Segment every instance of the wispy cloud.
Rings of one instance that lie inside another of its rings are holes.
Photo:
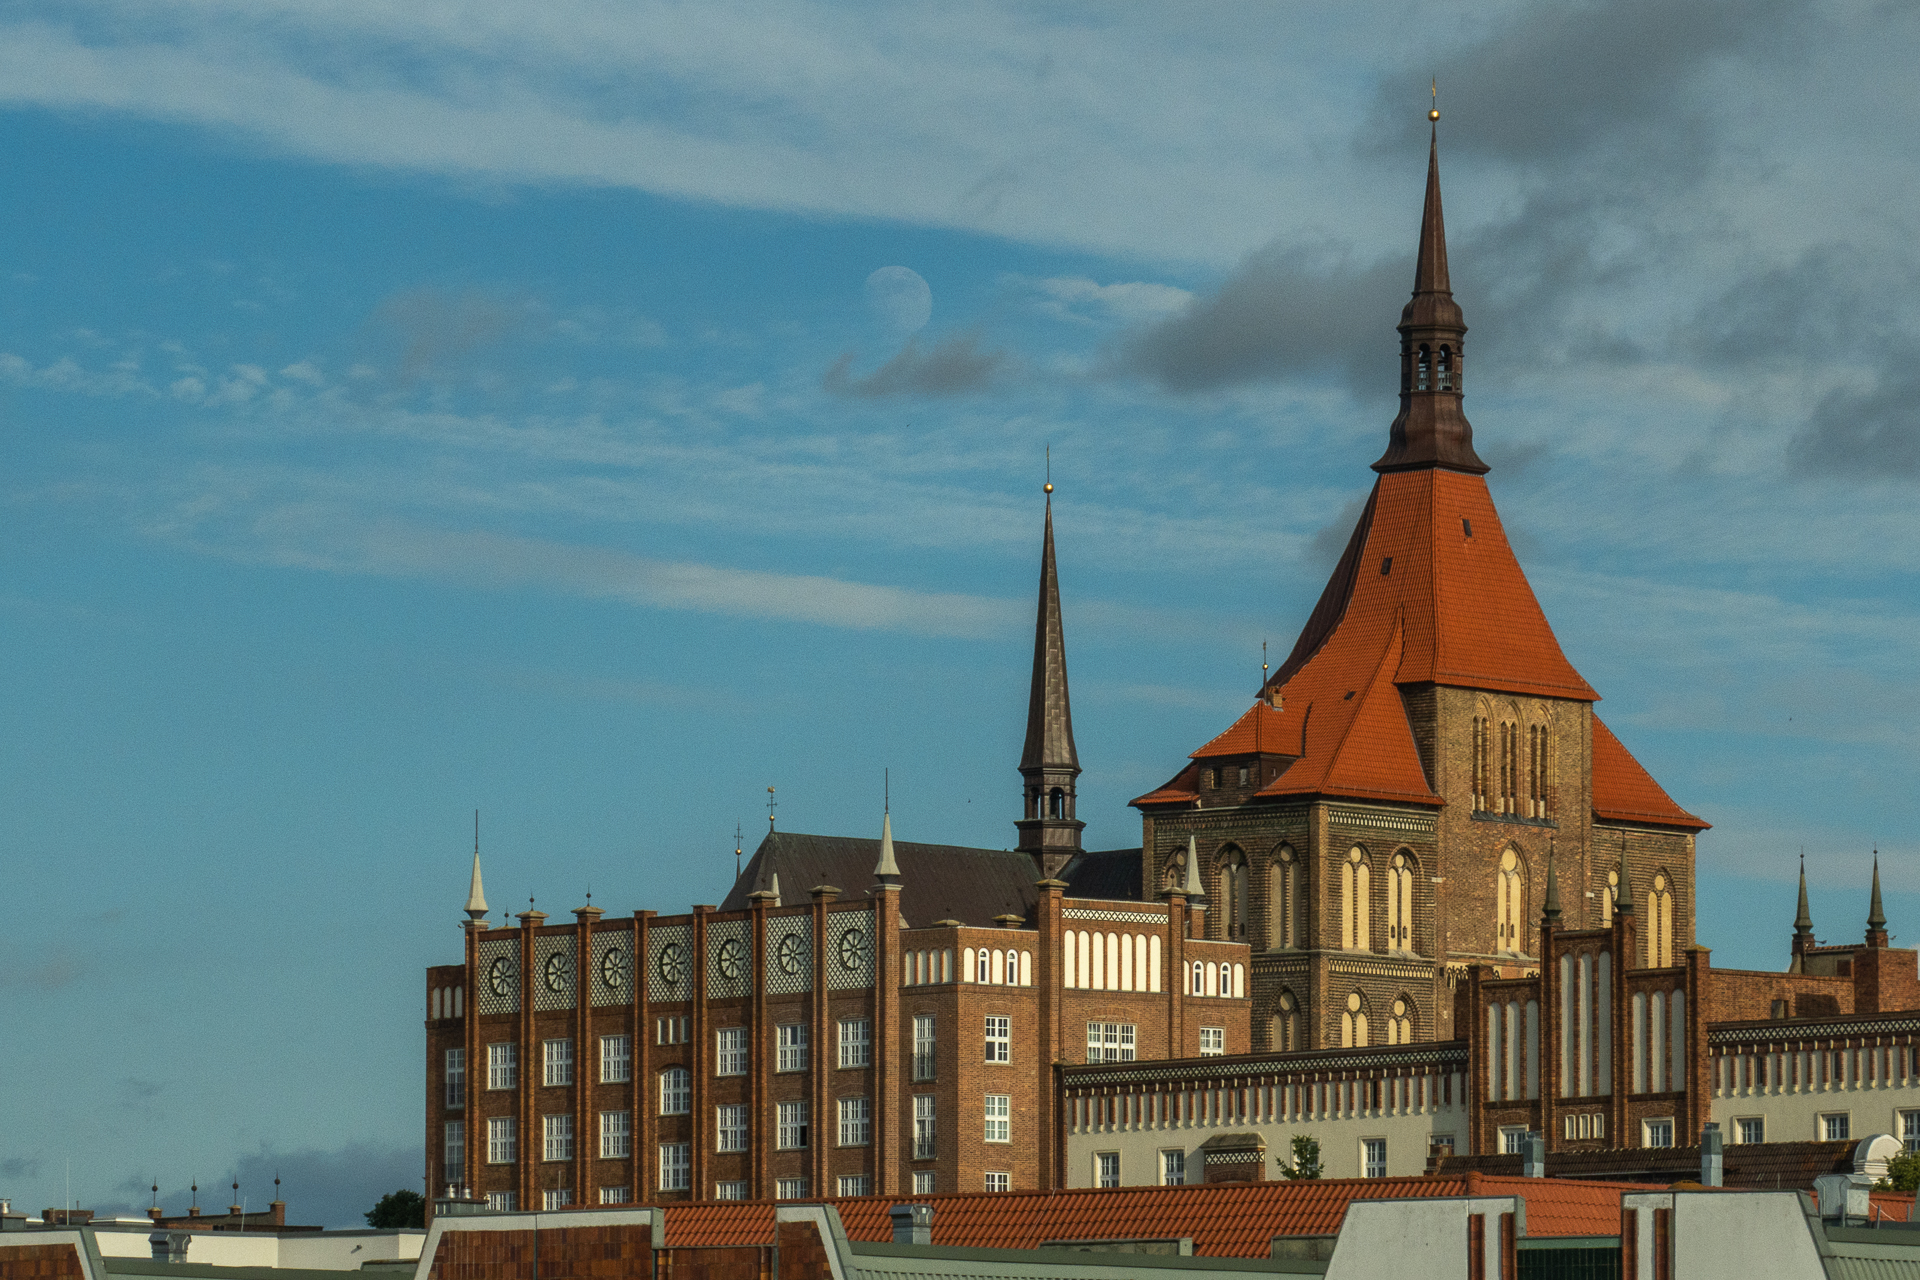
[[[853,374],[854,354],[845,353],[832,364],[823,377],[823,388],[834,394],[861,397],[912,396],[953,396],[985,390],[1009,362],[1003,351],[983,349],[980,334],[968,333],[948,337],[923,349],[916,339],[909,339],[899,352],[867,376]]]

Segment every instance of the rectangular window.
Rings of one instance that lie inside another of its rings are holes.
[[[445,1106],[449,1109],[463,1108],[465,1096],[465,1056],[463,1047],[445,1050],[444,1085]]]
[[[1202,1027],[1199,1031],[1199,1052],[1201,1056],[1219,1056],[1225,1053],[1225,1037],[1224,1028],[1216,1027]]]
[[[935,1079],[936,1063],[935,1017],[931,1014],[916,1014],[913,1023],[913,1044],[912,1077],[916,1082]]]
[[[569,1039],[551,1039],[543,1041],[543,1086],[570,1086],[573,1082],[573,1045]]]
[[[543,1161],[570,1161],[573,1157],[573,1116],[564,1114],[542,1116]]]
[[[1006,1192],[1011,1190],[1011,1175],[1007,1172],[1001,1172],[987,1171],[985,1175],[985,1191],[990,1192]]]
[[[777,1103],[777,1148],[782,1149],[803,1149],[808,1146],[809,1104],[803,1100]]]
[[[795,1178],[781,1178],[776,1180],[776,1198],[783,1200],[796,1200],[808,1198],[808,1180],[802,1176]]]
[[[517,1046],[510,1042],[491,1043],[487,1047],[487,1061],[488,1065],[487,1088],[491,1090],[508,1090],[516,1087],[517,1075]]]
[[[442,1181],[463,1182],[465,1122],[456,1120],[444,1122],[444,1163],[445,1177]]]
[[[543,1209],[550,1211],[569,1206],[572,1202],[571,1190],[567,1189],[548,1189],[543,1192]]]
[[[1909,1152],[1920,1151],[1920,1111],[1908,1110],[1900,1112],[1903,1143]]]
[[[1089,1023],[1087,1027],[1087,1062],[1130,1061],[1135,1060],[1135,1024]]]
[[[932,1171],[915,1171],[912,1177],[912,1184],[913,1194],[919,1195],[932,1194],[936,1191],[936,1174]]]
[[[1510,1126],[1500,1129],[1501,1151],[1506,1154],[1524,1154],[1525,1144],[1529,1131],[1523,1126]]]
[[[804,1024],[781,1024],[776,1029],[776,1041],[777,1049],[776,1070],[780,1072],[806,1071],[808,1062],[808,1027]]]
[[[935,1096],[930,1094],[913,1095],[913,1158],[918,1160],[935,1158],[936,1125]]]
[[[1002,1143],[1010,1142],[1010,1095],[985,1095],[985,1124],[984,1141]]]
[[[690,1074],[684,1067],[669,1067],[660,1074],[660,1115],[688,1114],[690,1107]]]
[[[985,1017],[985,1062],[997,1064],[1009,1063],[1011,1055],[1010,1017],[990,1015]]]
[[[1739,1118],[1736,1122],[1737,1142],[1741,1144],[1757,1144],[1765,1142],[1765,1126],[1763,1117]],[[1911,1145],[1920,1135],[1909,1139],[1909,1150],[1914,1149]],[[1910,1112],[1905,1114],[1909,1116],[1920,1114]]]
[[[838,1023],[838,1066],[842,1068],[863,1068],[871,1065],[871,1025],[869,1019],[845,1019]]]
[[[865,1196],[871,1194],[871,1178],[867,1175],[841,1175],[837,1181],[837,1194],[842,1197]]]
[[[516,1160],[516,1144],[515,1121],[513,1117],[489,1117],[487,1124],[487,1162],[491,1164],[510,1164]]]
[[[1118,1152],[1102,1152],[1095,1155],[1095,1178],[1096,1186],[1102,1188],[1118,1187],[1120,1183],[1120,1157]]]
[[[1673,1123],[1671,1119],[1654,1119],[1643,1121],[1644,1146],[1651,1148],[1668,1148],[1673,1146]]]
[[[513,1212],[516,1208],[516,1197],[514,1192],[491,1192],[486,1195],[487,1204],[490,1211],[499,1212]]]
[[[716,1062],[715,1073],[719,1076],[735,1076],[746,1075],[748,1068],[748,1033],[745,1027],[720,1028],[716,1033]]]
[[[1429,1139],[1429,1156],[1451,1157],[1455,1151],[1455,1139],[1452,1134],[1445,1135],[1435,1135]]]
[[[1362,1139],[1362,1153],[1363,1177],[1370,1178],[1386,1177],[1387,1143],[1384,1138]]]
[[[838,1100],[838,1145],[843,1147],[864,1146],[870,1144],[870,1102],[866,1097],[853,1098],[842,1098]]]
[[[690,1145],[683,1143],[666,1143],[659,1146],[659,1189],[667,1191],[684,1191],[690,1189]]]
[[[691,1018],[687,1016],[668,1016],[656,1018],[656,1040],[659,1045],[672,1045],[686,1043],[690,1037]]]
[[[715,1200],[744,1200],[748,1198],[748,1183],[744,1181],[722,1181],[715,1184]]]
[[[1833,1113],[1820,1116],[1822,1137],[1827,1141],[1850,1140],[1850,1113]]]
[[[626,1083],[631,1081],[631,1040],[627,1035],[600,1036],[600,1079],[602,1083]]]
[[[1185,1155],[1183,1150],[1171,1149],[1161,1151],[1161,1185],[1184,1185],[1186,1181]]]
[[[608,1159],[629,1157],[631,1153],[631,1114],[625,1111],[612,1111],[599,1113],[599,1157]]]
[[[608,1186],[599,1188],[599,1203],[603,1205],[615,1205],[628,1203],[631,1199],[630,1188],[626,1186]]]
[[[748,1106],[744,1104],[728,1104],[716,1107],[717,1150],[723,1152],[742,1152],[748,1150]]]

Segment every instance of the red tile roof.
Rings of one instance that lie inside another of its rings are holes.
[[[1135,806],[1169,803],[1190,803],[1198,798],[1198,766],[1190,763],[1165,785],[1130,802]]]
[[[1471,1173],[1459,1176],[1267,1182],[1053,1192],[864,1197],[833,1200],[852,1241],[891,1241],[890,1207],[922,1202],[933,1206],[932,1243],[944,1246],[1029,1249],[1049,1240],[1192,1237],[1197,1256],[1266,1257],[1275,1235],[1330,1235],[1337,1232],[1351,1200],[1517,1195],[1526,1199],[1528,1236],[1612,1235],[1618,1233],[1620,1192],[1649,1189],[1641,1184],[1489,1176]],[[666,1241],[669,1247],[771,1243],[774,1205],[767,1202],[679,1204],[667,1208]]]
[[[1592,792],[1594,813],[1599,819],[1654,823],[1700,830],[1710,825],[1678,806],[1596,715],[1593,719],[1592,766]]]
[[[1215,756],[1262,754],[1298,755],[1301,751],[1298,728],[1283,729],[1286,717],[1263,699],[1258,701],[1227,730],[1193,753],[1191,758],[1198,759]]]

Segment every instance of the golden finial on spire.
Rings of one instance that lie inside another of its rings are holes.
[[[1055,490],[1050,480],[1050,445],[1046,447],[1045,455],[1046,469],[1046,481],[1044,485],[1044,492],[1049,495]]]
[[[1435,122],[1441,117],[1437,107],[1437,77],[1433,77],[1430,87],[1432,99],[1432,106],[1429,113],[1429,120]]]

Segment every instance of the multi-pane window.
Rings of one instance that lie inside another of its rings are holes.
[[[463,1182],[465,1142],[465,1121],[445,1121],[444,1130],[444,1170],[448,1181]]]
[[[1673,1146],[1673,1123],[1671,1119],[1656,1119],[1644,1121],[1645,1146],[1652,1148],[1667,1148]],[[1843,1131],[1837,1136],[1842,1139],[1848,1135]]]
[[[871,1066],[871,1023],[867,1018],[841,1020],[838,1024],[838,1066],[842,1068],[858,1068]]]
[[[513,1212],[516,1208],[516,1195],[512,1192],[490,1192],[485,1196],[489,1210],[495,1212]]]
[[[869,1144],[871,1131],[871,1112],[869,1099],[864,1097],[852,1098],[842,1098],[838,1100],[838,1146],[864,1146]]]
[[[1102,1188],[1118,1187],[1120,1183],[1120,1157],[1118,1152],[1102,1152],[1095,1155],[1095,1185]]]
[[[913,1095],[913,1159],[932,1159],[935,1154],[936,1126],[935,1096],[930,1094]]]
[[[567,1086],[573,1084],[573,1045],[570,1039],[548,1039],[543,1042],[543,1070],[542,1083],[546,1086]]]
[[[659,1189],[669,1191],[683,1191],[690,1189],[690,1145],[683,1143],[665,1143],[659,1145]]]
[[[1765,1126],[1763,1117],[1748,1117],[1738,1119],[1736,1123],[1737,1142],[1741,1144],[1757,1144],[1765,1142]],[[1906,1140],[1909,1151],[1916,1149],[1916,1143],[1920,1143],[1920,1127],[1916,1127],[1914,1121],[1920,1118],[1920,1112],[1905,1112],[1903,1116],[1907,1136]]]
[[[717,1150],[723,1152],[738,1152],[748,1150],[748,1107],[744,1104],[727,1104],[716,1107]]]
[[[869,1175],[860,1174],[858,1175],[842,1175],[837,1180],[837,1194],[842,1197],[863,1196],[871,1194],[871,1180]]]
[[[987,1171],[985,1175],[985,1191],[990,1192],[1006,1192],[1011,1190],[1011,1176],[1009,1172],[1003,1172]]]
[[[1362,1140],[1362,1176],[1369,1178],[1386,1177],[1387,1143],[1385,1138],[1369,1138]]]
[[[569,1206],[572,1202],[572,1197],[570,1189],[548,1189],[543,1192],[543,1209],[550,1211],[555,1210]]]
[[[671,1045],[685,1043],[690,1039],[691,1018],[683,1015],[656,1018],[656,1042],[661,1045]]]
[[[498,1042],[487,1045],[487,1088],[491,1090],[503,1090],[515,1088],[517,1078],[517,1046],[511,1042]]]
[[[1010,1095],[988,1094],[985,1098],[984,1113],[985,1117],[984,1140],[988,1142],[1001,1143],[1010,1142]]]
[[[916,1014],[913,1023],[913,1045],[912,1076],[913,1080],[930,1080],[935,1078],[936,1065],[935,1044],[935,1017],[931,1014]]]
[[[1161,1185],[1184,1185],[1186,1179],[1185,1152],[1179,1149],[1170,1149],[1161,1151]]]
[[[631,1199],[630,1187],[623,1186],[604,1186],[600,1188],[598,1193],[599,1203],[603,1205],[613,1205],[629,1203]]]
[[[932,1171],[915,1171],[912,1176],[912,1186],[913,1194],[920,1195],[935,1193],[936,1188],[936,1174]]]
[[[985,1019],[985,1062],[990,1063],[1010,1063],[1011,1053],[1010,1018],[1006,1016],[988,1015]]]
[[[1909,1110],[1900,1112],[1900,1117],[1903,1143],[1909,1152],[1920,1150],[1920,1111]]]
[[[1216,1056],[1223,1055],[1225,1051],[1224,1041],[1225,1037],[1224,1028],[1216,1027],[1201,1027],[1199,1031],[1199,1052],[1201,1056]]]
[[[781,1178],[776,1180],[776,1198],[783,1200],[796,1200],[808,1198],[808,1180],[802,1176],[794,1178]]]
[[[1821,1128],[1823,1139],[1830,1142],[1850,1140],[1850,1113],[1834,1113],[1821,1116]]]
[[[1526,1141],[1529,1131],[1523,1126],[1510,1126],[1500,1129],[1501,1151],[1505,1154],[1524,1154]]]
[[[445,1106],[450,1109],[463,1108],[465,1098],[465,1053],[463,1048],[453,1048],[445,1051],[444,1060],[444,1088]]]
[[[487,1123],[487,1161],[491,1164],[502,1164],[513,1163],[516,1158],[516,1142],[515,1121],[513,1117],[490,1117]]]
[[[802,1149],[808,1147],[809,1105],[806,1101],[779,1102],[776,1107],[777,1127],[777,1146],[781,1149]]]
[[[716,1032],[716,1062],[715,1073],[719,1076],[736,1076],[746,1074],[748,1067],[748,1033],[745,1027],[720,1028]]]
[[[628,1158],[631,1153],[631,1114],[625,1110],[599,1113],[599,1157],[604,1158]]]
[[[568,1114],[551,1114],[542,1116],[542,1158],[546,1161],[567,1161],[573,1158],[573,1117]]]
[[[630,1081],[632,1056],[630,1036],[622,1035],[600,1036],[600,1079],[602,1083],[625,1083]]]
[[[659,1089],[660,1093],[660,1114],[665,1115],[687,1114],[690,1108],[690,1073],[683,1067],[670,1067],[661,1072]]]
[[[1087,1023],[1087,1062],[1120,1061],[1131,1061],[1135,1059],[1135,1024],[1093,1023]]]
[[[722,1181],[716,1183],[714,1198],[718,1200],[744,1200],[748,1198],[748,1183],[744,1181]]]
[[[808,1062],[808,1027],[804,1024],[781,1024],[776,1029],[776,1070],[782,1072],[806,1071]]]

